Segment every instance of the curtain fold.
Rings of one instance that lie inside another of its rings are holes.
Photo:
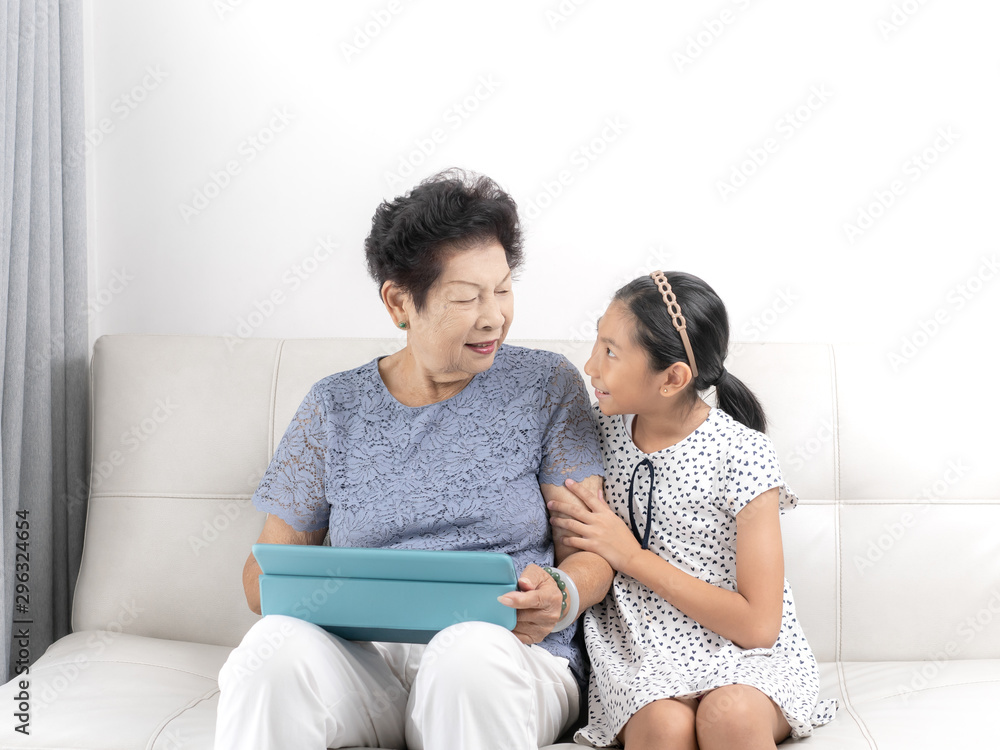
[[[86,501],[75,489],[86,485],[87,395],[86,226],[84,154],[83,59],[81,0],[0,0],[0,88],[0,140],[3,146],[0,200],[2,228],[0,251],[0,515],[0,643],[5,681],[26,668],[56,639],[70,632],[71,600],[81,557]]]

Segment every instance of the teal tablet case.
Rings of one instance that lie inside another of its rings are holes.
[[[426,643],[440,630],[459,622],[486,621],[513,630],[516,624],[516,610],[498,603],[497,597],[516,589],[516,575],[512,558],[502,553],[479,551],[437,551],[328,547],[305,545],[254,544],[252,550],[263,574],[259,577],[262,614],[283,614],[306,620],[347,639]]]

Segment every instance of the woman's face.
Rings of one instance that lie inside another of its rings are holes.
[[[513,301],[511,273],[503,247],[497,240],[490,240],[446,254],[440,275],[428,292],[424,308],[419,313],[408,303],[410,318],[407,345],[421,366],[434,375],[468,377],[487,370],[493,363],[496,352],[506,337],[513,315]]]

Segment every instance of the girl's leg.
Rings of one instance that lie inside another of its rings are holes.
[[[697,708],[696,721],[697,740],[700,750],[773,750],[777,744],[789,736],[791,730],[781,711],[769,697],[755,688],[745,685],[730,685],[715,689],[704,696]]]
[[[627,750],[631,748],[639,750],[697,750],[695,723],[697,702],[691,699],[665,699],[655,701],[646,705],[630,718],[619,734],[619,739]]]

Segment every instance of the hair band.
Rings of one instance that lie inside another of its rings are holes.
[[[698,378],[698,371],[693,352],[686,328],[686,321],[682,313],[676,297],[663,271],[655,271],[649,274],[661,293],[675,328],[679,333],[688,358],[693,377]]]

